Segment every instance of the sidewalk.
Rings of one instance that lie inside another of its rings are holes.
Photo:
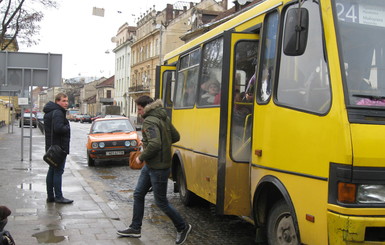
[[[67,161],[66,167],[63,177],[63,192],[67,198],[75,199],[74,203],[69,205],[46,203],[45,179],[48,166],[42,159],[44,151],[44,137],[38,129],[33,129],[33,140],[32,161],[29,161],[29,139],[24,139],[24,158],[21,162],[21,130],[14,125],[14,132],[9,135],[7,126],[0,129],[0,204],[10,208],[12,212],[5,229],[9,231],[14,238],[17,245],[56,244],[86,245],[126,244],[146,244],[144,240],[119,238],[116,234],[116,230],[126,227],[116,214],[102,199],[98,197],[76,169],[75,163]],[[24,134],[29,135],[29,128],[24,128]]]

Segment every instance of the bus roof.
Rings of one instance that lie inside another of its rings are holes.
[[[241,31],[253,26],[253,25],[246,25],[241,28],[237,28],[242,26],[250,20],[271,10],[281,5],[283,5],[283,1],[279,0],[268,0],[259,2],[255,5],[250,6],[250,8],[246,8],[245,11],[239,14],[233,18],[227,21],[204,34],[198,37],[168,53],[164,57],[165,61],[172,59],[179,55],[183,52],[189,50],[189,49],[201,44],[207,40],[215,37],[221,35],[224,31],[234,29],[237,31]]]

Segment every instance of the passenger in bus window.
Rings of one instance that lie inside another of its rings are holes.
[[[183,106],[189,107],[187,106],[193,106],[195,102],[196,92],[196,86],[192,83],[187,83],[185,91],[183,97]]]
[[[219,100],[220,86],[219,82],[213,79],[212,79],[208,82],[207,91],[201,97],[200,104],[203,105],[213,105],[215,101],[217,104]]]

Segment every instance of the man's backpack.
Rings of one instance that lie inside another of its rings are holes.
[[[15,245],[14,239],[12,238],[11,234],[7,231],[4,230],[0,232],[0,245]]]

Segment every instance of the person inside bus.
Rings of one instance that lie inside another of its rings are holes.
[[[196,86],[192,83],[188,83],[187,82],[186,87],[183,97],[183,106],[190,107],[188,106],[193,106],[195,102],[196,92]]]
[[[201,97],[200,104],[203,105],[213,105],[215,101],[218,105],[220,94],[220,86],[219,82],[214,79],[212,79],[207,82],[207,91]]]

